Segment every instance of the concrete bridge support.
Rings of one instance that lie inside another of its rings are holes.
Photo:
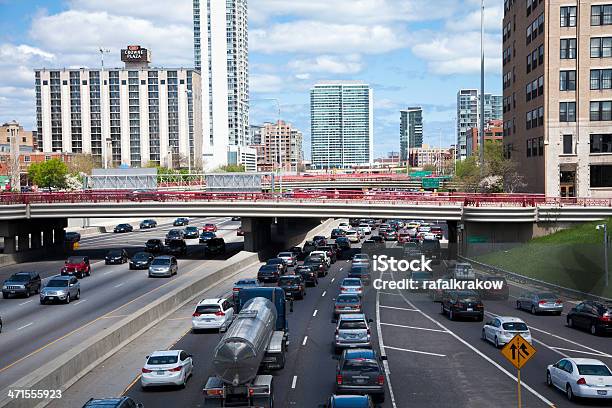
[[[61,249],[64,243],[64,230],[67,225],[67,219],[61,218],[56,219],[44,219],[10,220],[0,221],[0,235],[4,240],[4,254],[21,254],[31,250],[54,250]]]

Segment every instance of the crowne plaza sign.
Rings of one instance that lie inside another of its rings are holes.
[[[150,62],[150,54],[148,50],[138,45],[130,45],[125,49],[121,49],[121,62]]]

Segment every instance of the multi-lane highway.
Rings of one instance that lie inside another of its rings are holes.
[[[220,264],[232,254],[241,248],[242,238],[235,235],[240,222],[233,222],[226,218],[193,218],[190,224],[200,227],[206,222],[216,223],[219,228],[217,235],[223,237],[228,244],[228,254],[208,259],[203,256],[203,249],[196,239],[188,240],[188,254],[179,258],[179,271],[177,276],[170,278],[147,278],[147,270],[129,270],[128,264],[116,265],[105,265],[102,259],[108,250],[115,248],[124,248],[131,254],[144,249],[144,243],[151,238],[163,238],[169,229],[182,227],[172,227],[171,223],[160,224],[157,228],[121,234],[107,233],[83,237],[78,253],[92,257],[92,275],[81,280],[81,298],[68,304],[39,304],[38,297],[0,299],[0,312],[4,325],[0,341],[0,388],[3,388],[87,338],[173,289],[197,274],[201,273],[206,266]],[[9,266],[0,269],[0,279],[4,280],[13,273],[19,271],[37,271],[45,281],[59,272],[64,260],[42,261]]]

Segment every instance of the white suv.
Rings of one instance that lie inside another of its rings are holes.
[[[320,255],[324,257],[325,262],[327,265],[327,267],[330,267],[331,263],[331,259],[328,255],[326,251],[312,251],[310,254],[310,256],[315,256]]]
[[[524,321],[516,317],[498,316],[486,322],[482,330],[482,339],[491,342],[498,348],[509,342],[514,336],[518,334],[531,344],[532,340],[530,330]]]
[[[231,322],[234,314],[234,306],[231,300],[224,298],[216,298],[212,299],[204,299],[198,303],[192,316],[192,328],[194,332],[205,329],[219,329],[223,326]]]

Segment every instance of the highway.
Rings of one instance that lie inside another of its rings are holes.
[[[388,358],[388,376],[386,400],[379,407],[506,407],[517,407],[516,371],[493,345],[481,340],[482,323],[473,321],[451,321],[440,313],[440,305],[431,301],[427,294],[402,291],[376,291],[370,286],[365,295],[365,313],[374,320],[372,331],[376,350],[383,349]],[[275,403],[281,407],[317,407],[334,391],[336,361],[332,348],[333,333],[332,312],[333,299],[338,293],[340,280],[347,275],[351,263],[340,260],[331,267],[328,277],[320,279],[319,287],[308,288],[306,299],[295,302],[294,311],[289,318],[291,344],[286,367],[275,374]],[[546,366],[566,356],[599,358],[611,366],[611,338],[599,337],[565,327],[565,316],[535,316],[514,309],[515,298],[523,289],[512,285],[509,301],[485,301],[486,316],[509,315],[523,318],[531,328],[537,353],[522,371],[523,387],[522,391],[523,407],[612,406],[601,402],[568,402],[563,394],[545,385]],[[142,391],[136,378],[125,393],[148,408],[175,406],[186,407],[202,407],[202,388],[206,378],[212,374],[211,354],[222,335],[217,333],[195,334],[188,332],[172,348],[186,350],[194,355],[194,376],[183,390],[172,388]],[[382,278],[398,280],[402,277],[389,275]],[[154,350],[142,350],[143,356]],[[566,312],[573,304],[566,302]],[[435,268],[446,268],[444,264]]]
[[[66,305],[55,304],[39,305],[39,297],[0,299],[0,311],[4,324],[0,345],[0,388],[6,387],[18,379],[71,348],[82,340],[107,327],[171,290],[205,269],[207,265],[219,264],[241,248],[242,237],[237,237],[235,231],[239,224],[225,217],[192,219],[190,225],[201,227],[206,222],[216,223],[219,227],[218,236],[224,237],[228,244],[228,254],[204,260],[202,247],[196,239],[188,240],[188,255],[179,258],[179,274],[171,278],[148,278],[146,270],[129,270],[128,264],[116,265],[105,265],[102,259],[108,250],[115,248],[125,248],[131,254],[144,249],[144,243],[151,238],[163,238],[169,229],[183,227],[172,227],[169,223],[161,224],[155,229],[139,230],[136,222],[134,232],[121,234],[107,233],[83,237],[77,254],[90,255],[92,264],[92,276],[81,279],[81,299]],[[0,269],[0,279],[4,280],[13,273],[19,271],[37,271],[45,281],[51,276],[58,274],[64,263],[63,259],[45,260],[9,266]]]

